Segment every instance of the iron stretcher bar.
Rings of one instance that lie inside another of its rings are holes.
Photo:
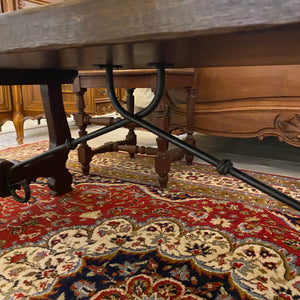
[[[214,166],[219,170],[222,170],[221,174],[226,174],[228,173],[236,178],[241,180],[263,192],[273,197],[283,203],[299,211],[300,211],[300,202],[293,198],[256,179],[245,173],[235,168],[232,163],[228,160],[220,160],[190,145],[176,137],[145,121],[138,116],[138,114],[134,115],[131,114],[122,108],[115,94],[114,86],[113,81],[113,66],[106,66],[106,77],[108,94],[111,101],[114,107],[117,111],[120,114],[126,119],[146,129],[160,137],[165,139],[177,146],[193,154],[199,158],[205,161]]]
[[[81,143],[97,137],[112,131],[133,122],[155,134],[160,137],[165,139],[188,152],[216,167],[220,174],[230,174],[278,200],[283,203],[299,211],[300,211],[300,202],[264,183],[235,168],[230,160],[220,160],[194,147],[151,124],[145,121],[141,118],[146,116],[154,110],[160,101],[164,90],[165,74],[164,65],[157,64],[157,90],[153,99],[148,106],[138,113],[133,115],[124,110],[120,104],[115,94],[113,80],[113,66],[109,65],[105,65],[106,73],[107,89],[111,101],[114,107],[124,118],[114,124],[107,126],[76,139],[67,140],[64,144],[59,145],[54,148],[47,151],[32,158],[23,161],[11,167],[11,171],[51,155],[59,151],[67,149],[74,149]]]

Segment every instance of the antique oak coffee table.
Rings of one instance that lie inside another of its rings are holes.
[[[3,159],[0,166],[0,193],[2,197],[13,195],[17,201],[28,201],[30,192],[29,183],[40,175],[49,177],[48,183],[51,193],[60,194],[71,190],[72,177],[65,166],[69,149],[73,149],[83,141],[83,136],[75,141],[71,138],[63,107],[61,92],[61,83],[72,83],[79,70],[90,70],[101,65],[106,69],[107,86],[113,106],[125,117],[117,123],[96,131],[84,137],[85,141],[133,122],[145,128],[215,166],[221,174],[230,174],[250,184],[295,209],[300,210],[300,202],[280,192],[236,169],[229,160],[220,160],[211,156],[147,123],[142,118],[153,110],[159,102],[164,90],[164,70],[171,67],[178,68],[265,65],[283,65],[300,64],[300,2],[296,0],[275,1],[271,0],[250,1],[170,0],[131,0],[130,2],[113,0],[71,0],[43,7],[8,13],[0,15],[0,84],[5,85],[32,84],[41,84],[42,97],[49,130],[50,148],[48,152],[31,159],[16,164]],[[144,110],[136,115],[130,114],[121,107],[115,97],[113,82],[113,69],[116,65],[126,69],[141,69],[155,67],[158,73],[156,94],[151,104]],[[24,187],[25,197],[21,197],[16,194],[17,187]]]

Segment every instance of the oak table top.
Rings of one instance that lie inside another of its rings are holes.
[[[59,69],[86,70],[94,69],[93,64],[108,64],[121,65],[124,69],[147,68],[149,63],[167,63],[179,68],[193,67],[286,64],[300,64],[300,0],[245,0],[241,1],[229,0],[132,0],[128,1],[112,0],[70,0],[41,7],[0,14],[0,68]]]

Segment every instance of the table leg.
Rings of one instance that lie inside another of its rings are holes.
[[[71,139],[71,136],[64,109],[62,95],[61,84],[57,83],[50,83],[41,85],[41,91],[44,109],[48,127],[49,135],[49,149],[55,148],[57,146],[65,143],[67,139]],[[65,165],[68,158],[69,150],[65,149],[55,154],[55,162],[51,170],[47,170],[50,174],[48,180],[48,185],[51,194],[56,195],[68,192],[73,189],[71,187],[72,181],[72,177]]]
[[[157,146],[157,154],[155,160],[155,169],[158,176],[158,180],[161,188],[167,188],[168,178],[168,174],[170,170],[171,161],[168,149],[169,142],[166,139],[159,137],[156,138]],[[157,127],[165,131],[168,131],[168,118],[165,113],[165,105],[164,98],[163,96],[160,102],[156,109],[155,114],[155,118],[154,122]],[[166,91],[165,96],[166,98]]]
[[[79,132],[78,132],[80,137],[84,136],[88,133],[86,129],[89,122],[89,115],[85,113],[85,108],[84,95],[86,91],[86,89],[78,87],[75,91],[77,99],[77,108],[78,110],[76,115],[75,116],[75,122],[76,124],[79,128]],[[88,175],[90,170],[90,163],[92,159],[92,153],[91,148],[85,140],[84,142],[80,143],[80,144],[77,150],[78,155],[78,159],[81,165],[81,168],[84,175]]]
[[[127,126],[129,130],[124,142],[125,145],[136,145],[137,143],[137,137],[134,131],[135,127],[135,125],[134,124],[130,124]],[[134,97],[133,93],[135,89],[136,88],[129,88],[131,89],[127,89],[127,111],[132,114],[134,114]],[[130,158],[132,158],[134,157],[134,153],[130,152],[129,153]]]
[[[193,136],[194,130],[194,112],[196,97],[196,89],[194,88],[187,88],[188,95],[187,98],[187,110],[186,114],[187,120],[187,128],[186,132],[187,132],[186,142],[192,146],[195,146],[195,140]],[[187,164],[190,165],[192,164],[194,156],[191,152],[186,152],[185,156]]]
[[[13,104],[13,122],[17,136],[17,141],[19,145],[23,144],[24,134],[24,122],[23,107],[22,102],[21,87],[17,85],[13,85],[11,86],[10,86],[12,94]]]

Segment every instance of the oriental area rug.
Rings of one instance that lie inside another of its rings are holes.
[[[106,153],[93,158],[90,176],[82,176],[75,151],[71,151],[67,165],[73,176],[73,191],[60,196],[49,196],[46,178],[40,178],[31,185],[31,198],[29,203],[21,204],[9,197],[0,200],[0,299],[139,299],[143,300],[176,299],[266,299],[287,300],[300,299],[300,214],[230,176],[219,176],[211,166],[196,164],[187,167],[183,161],[172,164],[168,189],[158,188],[153,157],[138,156],[132,159],[126,153]],[[300,179],[250,172],[249,173],[300,200]],[[21,160],[45,151],[49,145],[46,141],[0,151],[0,158]]]

